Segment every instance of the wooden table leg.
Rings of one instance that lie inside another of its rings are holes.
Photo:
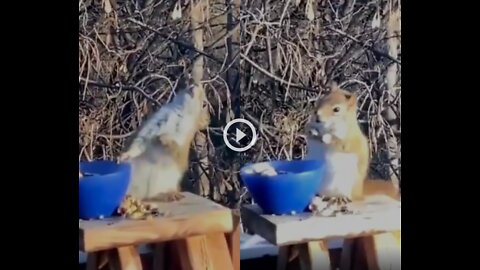
[[[215,234],[212,234],[201,236],[190,237],[186,239],[174,241],[172,244],[176,257],[179,257],[178,263],[181,264],[174,269],[189,270],[202,270],[206,269],[219,270],[234,270],[234,269],[229,249],[224,233],[219,233]]]
[[[298,245],[299,250],[300,266],[301,270],[330,270],[331,266],[329,252],[327,244],[325,241],[314,241]]]
[[[91,252],[87,254],[87,262],[86,269],[89,270],[95,270],[102,269],[108,262],[108,258],[109,250],[102,250],[104,251]]]
[[[225,234],[225,235],[229,249],[231,258],[233,264],[234,270],[240,270],[240,218],[239,214],[238,214],[233,213],[233,220],[234,230],[230,233]]]
[[[111,251],[109,255],[109,265],[111,270],[142,270],[142,265],[139,252],[136,246],[127,246],[125,247],[120,247],[116,249]]]
[[[288,268],[289,259],[290,254],[291,246],[287,245],[285,246],[280,246],[278,250],[277,261],[277,270],[287,270]]]
[[[98,270],[100,254],[99,252],[92,252],[87,254],[86,270]]]
[[[357,261],[364,261],[362,269],[375,270],[381,270],[385,269],[394,270],[401,270],[401,247],[400,232],[392,232],[390,233],[384,233],[366,237],[361,237],[356,240],[355,257],[359,256],[360,258],[353,258]],[[360,262],[354,266],[360,265]]]

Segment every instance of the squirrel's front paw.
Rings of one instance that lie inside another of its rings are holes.
[[[345,196],[337,196],[333,197],[326,197],[325,196],[324,201],[327,201],[329,205],[336,205],[340,207],[344,207],[345,206],[352,202],[352,201],[349,197]]]
[[[320,134],[319,130],[313,127],[307,127],[307,131],[308,135],[313,136],[315,137],[320,135]]]
[[[171,135],[167,134],[162,134],[157,137],[157,142],[161,145],[165,147],[170,148],[178,147],[178,145],[174,138]]]
[[[311,127],[312,128],[308,128],[308,135],[310,136],[319,138],[322,142],[326,144],[330,144],[333,138],[331,134],[327,133],[323,133],[323,135],[318,129]]]
[[[210,114],[208,108],[209,107],[205,107],[204,109],[203,107],[198,124],[199,130],[203,130],[207,128],[210,124]]]
[[[321,138],[323,143],[328,144],[330,144],[332,140],[332,135],[330,134],[324,134]]]
[[[315,197],[308,208],[313,212],[318,215],[325,216],[334,216],[338,213],[346,214],[353,213],[348,206],[352,201],[349,197],[345,196],[336,196],[332,197],[325,196]]]
[[[178,192],[167,192],[165,193],[161,193],[155,196],[155,197],[151,199],[158,202],[171,202],[178,201],[184,198],[185,197],[182,193]]]

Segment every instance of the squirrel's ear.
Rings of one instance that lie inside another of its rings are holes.
[[[340,88],[337,82],[335,81],[331,81],[329,85],[330,90],[333,92],[333,91],[337,91],[341,89]]]
[[[349,105],[355,105],[356,103],[357,98],[355,94],[354,93],[350,93],[348,92],[344,94],[346,98]]]

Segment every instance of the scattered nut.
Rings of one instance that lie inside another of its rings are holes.
[[[154,217],[159,215],[158,210],[155,206],[156,205],[144,203],[139,200],[134,198],[130,195],[127,195],[117,211],[119,214],[127,218],[138,220],[139,219],[150,219]]]
[[[324,216],[328,216],[330,217],[335,216],[338,214],[346,215],[355,213],[350,209],[348,204],[352,201],[350,199],[342,197],[320,197],[316,196],[312,201],[309,206],[309,210],[313,212],[315,215]]]
[[[132,213],[128,216],[128,217],[132,219],[140,219],[144,218],[145,214],[140,211],[136,211]]]

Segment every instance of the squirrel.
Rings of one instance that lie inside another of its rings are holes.
[[[334,203],[344,206],[352,201],[361,200],[367,195],[382,194],[398,199],[397,189],[393,184],[383,181],[367,180],[370,160],[370,152],[368,140],[361,130],[357,117],[357,96],[353,93],[346,91],[333,82],[331,86],[331,91],[326,95],[317,99],[313,110],[306,125],[307,139],[307,159],[318,159],[326,162],[325,177],[317,195],[324,198],[330,205]]]
[[[133,135],[133,139],[127,143],[126,151],[121,154],[119,160],[131,162],[132,168],[132,179],[127,193],[145,202],[153,201],[168,202],[183,199],[181,192],[184,175],[188,168],[190,147],[196,133],[207,128],[210,122],[210,116],[207,108],[202,105],[206,95],[201,85],[194,85],[175,95],[173,102],[165,105],[156,113]]]

